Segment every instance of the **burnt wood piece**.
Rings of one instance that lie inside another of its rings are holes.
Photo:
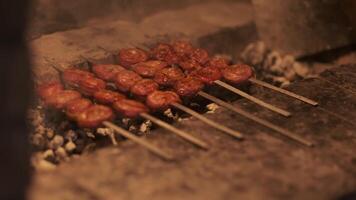
[[[206,114],[207,117],[247,133],[245,142],[237,142],[228,136],[215,134],[216,130],[210,129],[200,122],[194,119],[176,124],[177,128],[191,129],[211,144],[212,148],[206,152],[199,151],[188,144],[181,144],[173,135],[163,134],[164,130],[155,130],[147,139],[155,143],[178,158],[178,163],[167,163],[157,158],[142,148],[129,141],[123,143],[117,148],[106,148],[67,163],[63,163],[54,173],[37,174],[32,190],[32,199],[45,200],[50,195],[52,200],[75,199],[79,200],[90,199],[129,199],[133,200],[158,199],[191,199],[195,200],[206,199],[213,200],[228,199],[313,199],[317,200],[334,199],[352,191],[356,186],[356,128],[327,113],[323,109],[343,116],[350,119],[356,119],[356,97],[339,88],[314,78],[303,80],[292,85],[288,88],[292,91],[319,101],[321,106],[317,108],[277,93],[258,87],[251,87],[256,96],[287,109],[296,114],[287,120],[268,111],[262,110],[257,106],[243,99],[233,102],[243,108],[284,127],[294,131],[316,143],[316,148],[306,148],[280,137],[275,133],[222,108],[217,110],[215,114]],[[327,79],[337,82],[341,86],[356,87],[356,65],[349,65],[335,68],[321,75]]]

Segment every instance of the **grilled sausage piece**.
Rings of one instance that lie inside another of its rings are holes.
[[[131,118],[135,118],[139,116],[140,113],[145,113],[149,111],[149,109],[143,104],[134,100],[124,99],[119,101],[118,101],[113,104],[114,109],[121,115],[125,117]]]
[[[139,81],[133,86],[132,86],[130,90],[132,94],[136,97],[140,99],[145,99],[147,95],[148,95],[153,92],[157,90],[159,86],[156,82],[151,79],[143,79]]]
[[[119,65],[109,64],[94,64],[92,68],[93,72],[95,73],[97,77],[106,81],[114,81],[117,73],[125,69],[123,67]]]
[[[212,58],[211,58],[206,65],[207,66],[214,67],[218,68],[222,70],[228,67],[229,67],[230,63],[227,59],[217,56],[216,56]]]
[[[245,82],[254,75],[251,67],[247,65],[243,64],[235,64],[237,65],[233,65],[223,70],[222,74],[224,79],[228,82],[235,84],[240,84]]]
[[[168,66],[168,65],[166,62],[157,60],[151,60],[149,61],[148,61],[136,64],[132,66],[133,71],[134,71],[143,77],[148,78],[153,78],[156,73],[164,68]]]
[[[79,82],[83,80],[83,79],[90,78],[94,77],[94,74],[91,73],[84,70],[76,69],[67,69],[63,71],[62,77],[63,81],[70,86],[74,87],[78,86]]]
[[[177,41],[173,43],[172,42],[172,47],[174,51],[175,51],[178,56],[183,57],[187,56],[191,54],[193,50],[193,45],[192,47],[191,43],[184,41]]]
[[[89,77],[81,80],[78,85],[78,90],[83,94],[88,96],[92,96],[95,92],[102,90],[106,88],[106,82],[103,81],[103,80],[93,77]]]
[[[164,60],[166,62],[170,65],[177,64],[180,62],[180,58],[176,53],[172,52],[172,53],[167,54]]]
[[[189,72],[200,69],[201,67],[202,69],[202,67],[199,62],[195,61],[197,60],[190,59],[187,59],[183,60],[179,62],[179,66],[185,71]]]
[[[160,43],[151,50],[151,53],[153,57],[154,58],[161,61],[165,61],[166,56],[169,54],[175,53],[174,52],[172,48],[169,44],[166,44]]]
[[[123,92],[128,92],[132,86],[133,86],[139,81],[143,78],[136,73],[132,71],[126,70],[122,70],[124,71],[121,71],[116,75],[115,84],[118,89]]]
[[[51,82],[53,83],[48,83],[42,84],[37,87],[37,92],[41,99],[46,99],[62,91],[63,89],[63,85],[57,82]]]
[[[181,103],[181,101],[179,97],[175,92],[169,91],[155,91],[153,92],[147,96],[146,103],[147,106],[151,109],[157,111],[163,111],[169,108],[169,106],[173,103]]]
[[[111,108],[101,105],[92,105],[86,109],[78,115],[77,116],[77,125],[83,128],[95,128],[99,126],[105,121],[109,121],[114,119],[114,114]]]
[[[180,60],[178,55],[175,52],[172,47],[168,44],[161,44],[163,43],[159,44],[154,48],[152,50],[152,56],[156,59],[158,60],[167,62],[169,65],[173,64],[177,64],[179,61]]]
[[[218,68],[209,66],[209,67],[202,68],[191,73],[191,75],[197,78],[203,82],[204,83],[209,85],[214,83],[214,81],[221,79],[222,75],[221,71]]]
[[[194,60],[195,60],[202,65],[203,65],[209,61],[209,55],[207,51],[203,49],[199,48],[198,48],[194,50],[193,51],[190,55],[190,58]]]
[[[94,93],[94,97],[97,102],[104,104],[111,104],[115,102],[125,98],[125,96],[117,92],[109,90],[101,90]]]
[[[175,91],[179,96],[188,97],[194,96],[196,93],[203,89],[204,85],[202,81],[196,78],[192,77],[188,77],[178,80],[174,87]]]
[[[177,81],[181,79],[185,76],[183,72],[180,68],[176,67],[167,67],[169,68],[165,68],[155,74],[154,81],[156,81],[159,85],[164,86],[173,86]]]
[[[126,49],[121,49],[118,55],[119,63],[123,66],[127,68],[129,68],[133,65],[142,62],[147,61],[149,58],[149,56],[147,52],[141,49],[135,48],[130,48]]]
[[[65,108],[65,112],[69,119],[76,120],[79,114],[86,110],[88,108],[92,105],[92,102],[88,99],[84,98],[80,98],[71,101],[67,103]]]
[[[44,101],[47,106],[52,107],[56,109],[63,109],[70,101],[81,98],[81,94],[79,92],[72,90],[63,90],[45,99]]]

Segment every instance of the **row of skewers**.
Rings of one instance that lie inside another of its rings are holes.
[[[121,49],[115,56],[119,64],[97,64],[89,61],[92,69],[88,71],[75,68],[69,68],[61,71],[62,83],[58,82],[45,83],[38,86],[38,93],[46,106],[64,111],[67,117],[76,122],[79,127],[88,128],[95,128],[101,126],[111,128],[120,134],[140,144],[165,159],[171,160],[172,156],[111,122],[114,118],[121,117],[147,119],[166,129],[201,148],[208,149],[209,145],[205,142],[153,116],[150,112],[162,112],[171,107],[184,111],[211,126],[238,139],[242,139],[243,135],[239,132],[217,123],[207,118],[183,104],[198,95],[244,116],[258,123],[270,128],[291,139],[306,146],[312,146],[313,143],[300,137],[296,134],[265,120],[252,115],[204,91],[204,87],[215,84],[234,92],[258,104],[287,117],[290,113],[256,98],[239,89],[239,86],[252,82],[281,92],[313,105],[318,105],[314,101],[282,89],[273,86],[253,78],[253,71],[250,66],[242,64],[231,65],[228,60],[221,57],[210,57],[206,50],[199,48],[194,48],[189,42],[180,41],[170,44],[159,44],[148,51],[138,48]]]

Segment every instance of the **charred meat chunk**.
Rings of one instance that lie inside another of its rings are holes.
[[[138,63],[132,66],[132,70],[134,71],[143,77],[147,78],[151,78],[159,71],[168,66],[168,65],[166,62],[157,60],[151,60],[149,61]]]
[[[126,70],[124,70],[120,72],[116,75],[115,83],[116,87],[122,92],[128,92],[132,86],[133,86],[139,81],[143,78],[136,73],[132,71]]]
[[[230,83],[237,84],[241,84],[246,82],[250,78],[253,76],[253,71],[251,67],[247,65],[243,64],[235,64],[237,65],[233,65],[223,70],[222,74],[224,79],[228,82]]]
[[[118,101],[113,104],[114,109],[121,115],[124,117],[133,118],[139,117],[140,113],[145,113],[149,111],[149,109],[143,104],[134,100],[124,99]]]
[[[163,111],[169,108],[169,106],[173,103],[181,103],[181,101],[179,97],[175,92],[169,91],[154,91],[154,92],[148,95],[146,101],[146,105],[151,109],[155,111]]]
[[[124,49],[120,50],[118,55],[119,63],[123,66],[127,68],[129,68],[133,65],[142,62],[147,61],[149,58],[149,54],[145,51],[141,49],[135,48],[127,48],[129,49]]]
[[[77,116],[77,120],[78,126],[82,127],[83,128],[94,128],[98,127],[105,121],[109,121],[114,119],[114,114],[111,108],[101,105],[92,105]]]
[[[116,74],[121,71],[125,68],[119,65],[109,64],[94,64],[92,68],[93,72],[95,73],[97,77],[106,81],[114,81],[116,77]]]
[[[175,91],[179,96],[186,97],[190,97],[196,95],[196,93],[203,89],[204,85],[204,83],[200,80],[196,78],[192,77],[187,77],[177,81],[177,82],[174,87]]]
[[[176,67],[169,67],[163,69],[157,73],[156,74],[154,78],[154,79],[159,85],[164,86],[173,86],[177,81],[181,79],[185,76],[183,72],[180,68]]]

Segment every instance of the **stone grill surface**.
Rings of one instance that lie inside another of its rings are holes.
[[[30,193],[31,199],[42,200],[50,198],[54,200],[119,199],[143,200],[148,199],[191,199],[196,200],[205,199],[210,200],[231,199],[333,199],[356,188],[356,127],[337,118],[335,113],[353,121],[356,116],[356,94],[318,79],[310,78],[296,83],[290,86],[290,90],[320,102],[320,107],[315,108],[277,93],[257,87],[251,87],[251,93],[271,103],[291,111],[295,115],[288,119],[276,115],[242,99],[233,103],[237,106],[289,129],[315,142],[316,148],[307,148],[294,143],[272,131],[220,107],[214,114],[205,114],[209,118],[245,133],[247,140],[240,142],[224,135],[194,119],[180,122],[174,126],[194,133],[211,144],[212,148],[208,151],[203,151],[196,148],[162,129],[155,130],[147,139],[178,158],[176,162],[164,162],[141,147],[129,141],[121,142],[117,148],[108,147],[62,164],[54,171],[36,173]],[[211,41],[204,46],[212,47],[218,40],[222,44],[232,44],[220,48],[232,52],[256,37],[247,30],[252,18],[249,6],[239,4],[223,5],[211,3],[197,8],[188,8],[184,10],[161,13],[148,17],[140,23],[132,23],[120,21],[96,25],[80,29],[47,35],[33,41],[35,73],[40,80],[54,74],[54,70],[48,67],[44,57],[64,66],[82,62],[81,56],[100,59],[108,56],[96,46],[98,45],[114,50],[132,44],[150,44],[158,40],[179,37],[186,37],[197,43]],[[323,77],[351,90],[356,87],[356,64],[334,68],[324,73]],[[190,9],[200,12],[215,13],[208,18],[203,19],[188,15]],[[231,39],[231,31],[235,34],[249,35],[239,42]],[[163,27],[156,24],[168,24]],[[161,35],[164,28],[165,34]]]
[[[163,130],[157,130],[146,139],[176,156],[179,160],[171,163],[163,161],[132,142],[128,141],[121,143],[118,148],[106,148],[61,165],[54,172],[39,174],[35,177],[33,188],[32,199],[43,200],[50,196],[53,200],[80,199],[207,199],[215,200],[222,199],[323,199],[333,199],[340,195],[350,191],[356,187],[356,137],[355,127],[322,110],[326,109],[349,119],[355,119],[356,112],[355,95],[318,79],[307,79],[292,85],[289,89],[301,94],[315,99],[320,102],[320,108],[315,108],[276,93],[254,88],[255,95],[294,112],[294,116],[289,119],[278,117],[244,100],[238,100],[234,104],[242,107],[310,139],[316,142],[316,148],[308,148],[300,146],[286,139],[271,131],[230,112],[221,108],[214,114],[206,114],[212,119],[242,131],[246,134],[246,140],[242,142],[236,141],[228,136],[223,135],[194,119],[176,124],[177,127],[197,133],[196,135],[209,142],[212,147],[209,151],[202,151],[195,148]],[[338,83],[343,87],[356,88],[356,65],[337,67],[324,73],[323,77]]]

